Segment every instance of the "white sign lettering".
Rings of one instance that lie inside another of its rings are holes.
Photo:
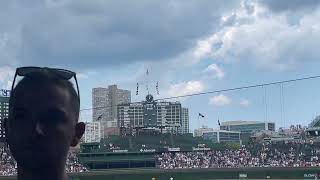
[[[197,148],[198,147],[193,147],[192,150],[195,151],[209,151],[212,149],[210,148],[203,148],[199,147]]]
[[[178,148],[168,148],[168,151],[174,152],[179,151],[180,151],[180,150],[179,146]]]
[[[128,152],[128,150],[113,150],[113,152],[120,153]]]
[[[140,152],[156,152],[156,150],[154,149],[140,149]]]

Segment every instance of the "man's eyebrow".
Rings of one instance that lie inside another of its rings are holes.
[[[48,113],[53,113],[65,116],[67,116],[67,112],[64,110],[59,108],[53,107],[51,108],[49,108],[45,111]]]

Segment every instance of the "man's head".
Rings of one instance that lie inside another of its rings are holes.
[[[58,76],[50,71],[44,70],[38,72],[30,73],[23,78],[12,91],[9,103],[9,118],[5,124],[7,140],[12,153],[18,164],[24,168],[39,169],[46,167],[56,166],[65,163],[66,157],[70,146],[76,146],[84,132],[85,127],[84,123],[78,123],[80,106],[78,96],[71,82]]]

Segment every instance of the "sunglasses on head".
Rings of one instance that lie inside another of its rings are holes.
[[[78,99],[80,103],[80,98],[78,82],[77,83],[76,73],[72,71],[64,69],[55,68],[41,67],[35,67],[29,66],[31,67],[21,67],[17,68],[15,74],[14,79],[12,85],[11,91],[12,93],[15,86],[16,77],[19,76],[25,77],[33,73],[42,72],[48,72],[54,75],[58,78],[62,80],[69,80],[74,77],[76,83],[78,98]]]

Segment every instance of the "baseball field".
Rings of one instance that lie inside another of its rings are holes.
[[[69,174],[70,180],[201,180],[224,179],[317,179],[320,174],[320,168],[230,168],[208,169],[182,169],[168,170],[153,168],[132,168],[128,169],[113,169],[99,170],[82,173]],[[14,177],[0,177],[0,180],[6,179],[10,180],[17,179]]]
[[[154,168],[131,168],[129,169],[115,169],[99,170],[88,172],[82,173],[70,174],[70,180],[201,180],[224,179],[317,179],[320,174],[320,168],[230,168],[208,169],[184,169],[166,170]],[[14,179],[16,178],[1,177],[0,179]]]

